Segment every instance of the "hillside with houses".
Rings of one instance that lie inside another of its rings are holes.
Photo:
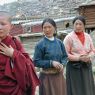
[[[13,16],[21,19],[25,19],[27,16],[27,19],[31,19],[31,18],[35,19],[40,18],[50,17],[55,18],[67,17],[74,16],[78,14],[76,10],[77,7],[84,3],[86,3],[94,0],[23,0],[25,1],[21,0],[17,0],[17,2],[14,2],[9,4],[5,4],[1,6],[0,5],[0,10],[6,10],[10,12]]]

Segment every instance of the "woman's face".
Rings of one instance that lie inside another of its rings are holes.
[[[52,38],[55,31],[55,27],[51,24],[49,22],[45,22],[43,26],[43,31],[45,35],[46,36],[50,38],[51,36]]]
[[[74,23],[74,31],[77,32],[83,32],[85,28],[83,22],[80,20],[76,20]]]
[[[11,27],[11,25],[9,21],[8,22],[8,17],[4,16],[5,17],[0,16],[0,39],[4,39],[10,31]]]

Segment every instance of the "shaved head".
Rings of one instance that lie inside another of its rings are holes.
[[[0,11],[0,16],[5,17],[7,18],[10,23],[12,19],[11,20],[11,16],[9,12],[5,11]]]

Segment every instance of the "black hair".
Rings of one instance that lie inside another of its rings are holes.
[[[47,18],[43,20],[42,25],[42,29],[43,27],[43,25],[47,22],[48,22],[53,25],[53,26],[55,29],[54,37],[55,36],[57,35],[57,28],[56,24],[54,20],[50,18]]]
[[[77,19],[78,20],[82,21],[84,25],[86,24],[85,17],[81,16],[78,16],[73,19],[73,25]]]
[[[67,27],[66,28],[70,27],[70,24],[68,23],[67,22],[65,26]]]

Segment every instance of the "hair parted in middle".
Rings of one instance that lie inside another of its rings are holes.
[[[85,27],[86,22],[85,21],[85,17],[80,15],[76,17],[73,19],[73,24],[74,24],[76,20],[80,20],[84,25]]]
[[[49,18],[47,18],[43,20],[42,24],[42,28],[43,30],[43,25],[47,22],[51,24],[55,29],[54,37],[55,36],[57,35],[57,27],[56,23],[53,19]]]

